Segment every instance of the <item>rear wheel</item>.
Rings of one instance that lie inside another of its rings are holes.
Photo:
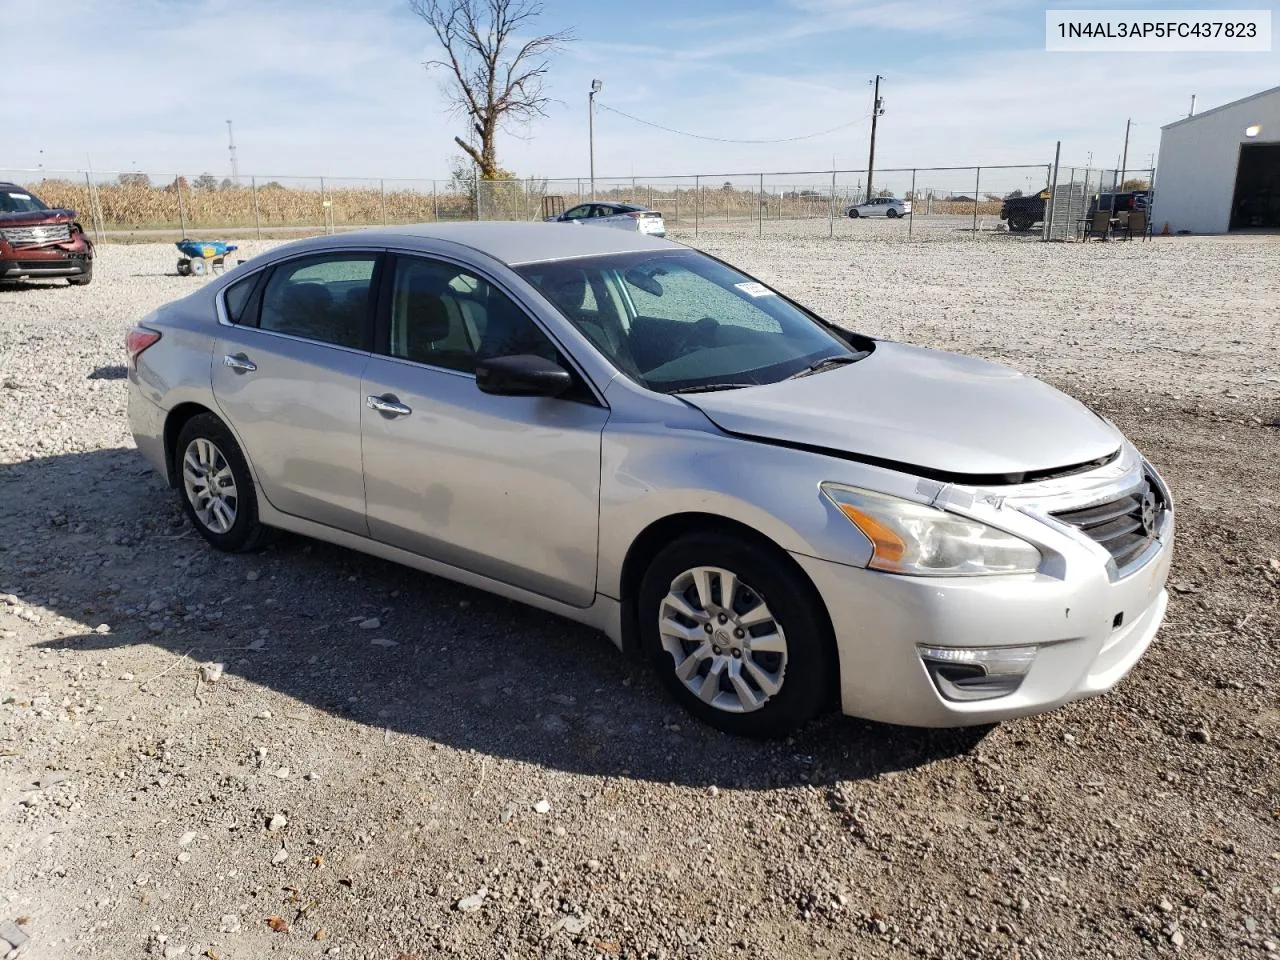
[[[727,534],[708,532],[681,537],[657,555],[645,575],[639,596],[640,635],[644,650],[673,696],[696,717],[729,734],[757,737],[785,736],[826,708],[835,664],[830,630],[820,598],[808,580],[772,550]]]
[[[200,414],[188,421],[180,431],[174,452],[174,468],[185,512],[201,536],[218,549],[230,552],[248,551],[263,545],[270,531],[259,522],[254,484],[246,461],[229,429],[214,414]]]
[[[900,215],[896,209],[892,208],[888,208],[886,212],[886,217],[891,219],[899,217]]]
[[[856,208],[851,208],[848,212],[848,216],[853,219],[857,219],[860,215]]]

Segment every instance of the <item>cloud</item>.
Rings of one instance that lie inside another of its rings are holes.
[[[826,169],[865,166],[871,75],[888,74],[877,162],[885,167],[1048,163],[1059,138],[1067,160],[1114,163],[1128,116],[1135,120],[1130,155],[1142,158],[1158,149],[1159,125],[1183,116],[1193,91],[1204,108],[1275,85],[1275,54],[1048,54],[1043,51],[1043,16],[1012,0],[781,0],[749,11],[675,17],[657,34],[644,8],[618,7],[562,54],[553,67],[548,91],[558,99],[546,120],[501,137],[500,162],[524,174],[575,177],[588,166],[586,96],[592,77],[605,80],[601,100],[653,122],[710,136],[744,139],[783,138],[862,121],[840,132],[796,143],[752,146],[701,142],[658,131],[601,111],[596,123],[596,167],[610,176]],[[26,78],[46,72],[50,46],[31,39],[54,37],[63,89],[96,91],[70,115],[49,111],[39,97],[5,98],[6,163],[34,167],[42,148],[45,166],[82,167],[89,152],[96,168],[227,175],[226,118],[233,118],[243,173],[381,177],[445,177],[463,121],[449,115],[439,82],[421,66],[431,53],[429,32],[401,0],[371,0],[356,7],[333,0],[260,0],[249,7],[226,0],[188,0],[179,18],[166,0],[64,0],[37,6],[4,37],[6,74]],[[549,5],[545,21],[551,29],[573,22],[573,15]]]

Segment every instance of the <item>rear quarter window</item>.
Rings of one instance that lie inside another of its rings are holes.
[[[239,324],[244,317],[246,310],[263,275],[261,270],[228,286],[223,295],[226,314],[231,323]]]

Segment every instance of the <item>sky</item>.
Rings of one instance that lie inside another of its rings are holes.
[[[872,76],[883,74],[876,167],[1048,164],[1060,139],[1064,163],[1115,166],[1130,118],[1129,168],[1146,167],[1158,149],[1160,125],[1186,116],[1193,93],[1201,110],[1280,84],[1280,53],[1046,53],[1044,3],[996,0],[545,0],[540,26],[576,35],[553,62],[546,91],[555,99],[544,120],[502,132],[498,161],[524,177],[588,176],[587,92],[593,78],[603,82],[595,124],[595,165],[598,178],[863,168],[867,159]],[[240,174],[380,178],[446,178],[466,122],[449,113],[440,75],[422,66],[437,53],[430,30],[402,0],[62,0],[27,6],[0,31],[6,94],[0,101],[0,174],[24,168],[69,169],[230,174],[225,119],[233,119]],[[678,130],[729,139],[782,139],[853,124],[821,136],[775,144],[720,143],[669,133],[625,119],[606,106]],[[1125,8],[1224,7],[1228,4],[1114,1]],[[1078,8],[1102,5],[1072,0],[1052,6]],[[1269,8],[1256,0],[1229,5]],[[1005,186],[1021,185],[1015,170]]]

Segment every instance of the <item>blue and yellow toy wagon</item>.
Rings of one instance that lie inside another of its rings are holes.
[[[225,256],[239,248],[235,245],[222,241],[184,239],[174,243],[182,255],[177,261],[177,272],[183,276],[192,275],[201,276],[208,272],[225,270]]]

